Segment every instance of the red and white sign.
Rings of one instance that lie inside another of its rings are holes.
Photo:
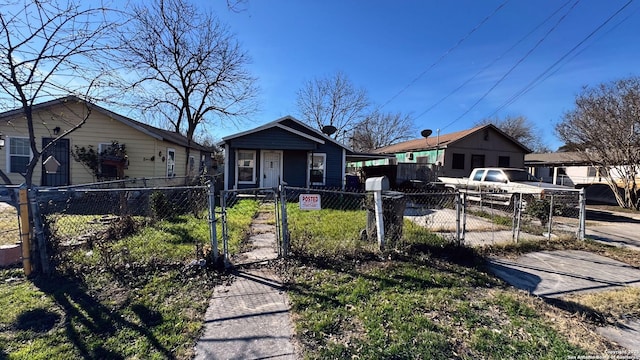
[[[303,210],[320,210],[321,208],[321,198],[319,194],[301,194],[299,195],[299,199],[300,209]]]

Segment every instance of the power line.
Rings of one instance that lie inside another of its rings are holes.
[[[458,47],[477,30],[482,26],[511,0],[506,0],[501,4],[490,14],[486,17],[470,31],[462,38],[452,47],[446,51],[433,63],[405,86],[401,90],[380,106],[376,109],[379,110],[383,108],[394,100],[412,86],[419,80],[428,72],[441,62],[447,56]]]
[[[473,75],[443,97],[434,103],[429,107],[414,118],[416,120],[432,110],[454,94],[456,93],[492,66],[519,45],[526,39],[555,16],[556,16],[558,12],[568,5],[573,0],[568,0],[554,11],[546,18],[505,51]]]
[[[549,36],[566,18],[575,8],[581,0],[576,0],[568,11],[560,17],[556,23],[539,39],[537,43],[518,60],[508,71],[504,73],[502,77],[495,82],[477,101],[459,116],[455,119],[443,127],[442,130],[448,127],[461,119],[465,116],[479,104],[483,100],[503,81],[543,43]]]
[[[540,83],[545,81],[549,78],[554,75],[565,65],[573,60],[580,55],[592,45],[590,44],[584,47],[574,54],[568,60],[548,74],[540,81]],[[636,9],[617,23],[611,27],[608,31],[601,35],[598,39],[593,41],[596,42],[600,39],[612,32],[631,17],[636,14],[639,9],[637,7]],[[512,103],[508,104],[511,105]]]
[[[504,103],[492,113],[489,117],[494,115],[501,110],[510,105],[539,84],[541,79],[546,76],[549,72],[578,48],[599,31],[634,1],[630,0],[620,8],[597,27],[575,46],[572,48],[544,71],[530,82],[521,90]]]

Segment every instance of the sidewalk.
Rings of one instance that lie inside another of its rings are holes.
[[[297,359],[292,341],[293,329],[289,313],[290,308],[287,295],[282,288],[282,284],[276,273],[266,266],[266,261],[277,259],[275,225],[266,224],[273,213],[260,213],[252,224],[249,242],[251,250],[241,254],[231,260],[234,266],[233,279],[230,283],[216,287],[205,316],[204,332],[195,347],[195,359],[201,360],[208,359]]]

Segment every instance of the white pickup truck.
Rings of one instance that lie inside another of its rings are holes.
[[[521,193],[524,206],[533,199],[541,199],[553,194],[558,195],[567,206],[577,206],[578,193],[570,187],[545,183],[531,175],[525,169],[509,168],[474,168],[468,178],[456,178],[440,177],[439,180],[447,186],[467,193],[468,200],[508,206],[516,205]]]

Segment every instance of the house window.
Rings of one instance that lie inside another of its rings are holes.
[[[195,173],[195,156],[189,156],[189,175],[194,175]]]
[[[238,153],[237,169],[238,177],[238,183],[255,183],[255,162],[256,152],[252,151],[240,150]]]
[[[471,169],[483,167],[485,166],[485,155],[472,155],[471,158]]]
[[[452,157],[452,169],[458,169],[462,170],[466,167],[464,165],[465,163],[465,154],[458,154],[454,153]]]
[[[9,138],[9,171],[12,173],[18,173],[22,174],[26,173],[27,166],[31,159],[31,153],[29,139],[27,138]]]
[[[175,149],[169,148],[167,150],[167,177],[175,177],[175,161],[176,153]]]
[[[310,168],[310,183],[313,185],[325,185],[325,178],[326,180],[325,174],[326,154],[317,154],[313,153],[311,157]]]
[[[116,179],[118,176],[118,170],[116,166],[112,165],[104,164],[102,160],[99,163],[99,173],[102,178],[112,179]],[[113,143],[98,143],[98,153],[103,161],[102,155],[106,153],[113,153]]]
[[[510,167],[510,157],[508,156],[499,156],[498,159],[498,167]]]

